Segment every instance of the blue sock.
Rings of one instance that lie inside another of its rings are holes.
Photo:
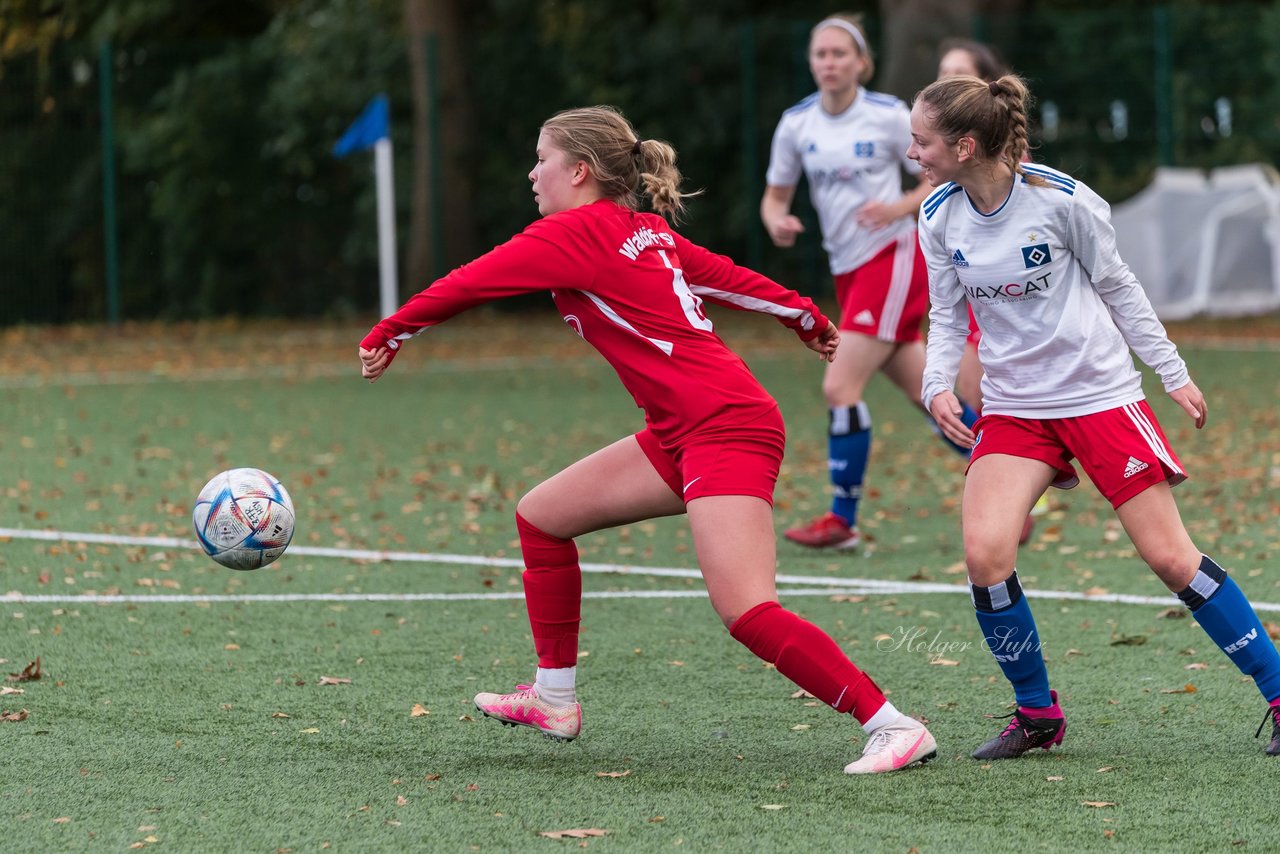
[[[1053,705],[1046,668],[1034,619],[1023,593],[1015,571],[1005,582],[988,587],[970,585],[978,622],[983,632],[985,644],[1014,688],[1018,706],[1033,708],[1046,708]]]
[[[833,489],[832,512],[844,519],[850,527],[856,526],[857,509],[862,493],[862,486],[868,461],[872,435],[870,414],[864,401],[850,407],[837,407],[830,409],[829,444],[828,468]]]
[[[1188,587],[1177,594],[1212,640],[1222,649],[1241,672],[1253,678],[1257,687],[1267,701],[1271,702],[1280,697],[1280,656],[1245,595],[1223,569],[1207,556],[1202,556],[1201,566]]]
[[[961,446],[951,441],[941,430],[931,416],[925,416],[933,432],[955,451],[963,457],[968,458],[970,454],[970,449]],[[978,414],[965,403],[960,400],[962,408],[961,419],[964,425],[971,429],[978,419]]]

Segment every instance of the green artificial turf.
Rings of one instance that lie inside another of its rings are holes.
[[[1097,601],[1033,598],[1051,676],[1069,720],[1062,748],[1006,763],[976,763],[967,753],[1001,728],[1012,695],[982,642],[965,592],[918,592],[915,582],[963,583],[958,514],[962,462],[930,435],[919,414],[881,379],[868,392],[877,429],[863,522],[869,545],[850,554],[816,553],[779,545],[782,575],[904,583],[896,592],[782,593],[783,602],[827,629],[903,710],[927,720],[939,743],[939,759],[923,768],[866,779],[840,773],[864,743],[860,727],[808,698],[730,639],[691,577],[587,572],[580,675],[585,735],[567,745],[478,718],[469,697],[531,677],[531,639],[520,599],[519,574],[512,512],[520,494],[564,464],[641,426],[640,416],[607,367],[554,321],[537,320],[509,366],[465,347],[485,319],[415,340],[378,385],[360,382],[353,354],[358,331],[295,333],[266,378],[230,365],[222,380],[187,365],[161,371],[146,356],[155,334],[93,343],[122,374],[95,381],[93,367],[0,386],[0,528],[65,533],[51,542],[17,535],[0,544],[1,591],[57,601],[0,601],[0,674],[18,674],[39,656],[42,679],[3,682],[0,710],[28,716],[0,723],[0,850],[353,851],[556,850],[583,845],[621,850],[1272,850],[1280,846],[1271,803],[1278,764],[1252,736],[1264,708],[1257,694],[1174,602],[1107,603],[1108,593],[1167,598],[1090,486],[1059,494],[1018,563],[1029,590],[1089,595]],[[1151,401],[1193,478],[1176,492],[1190,531],[1258,603],[1280,603],[1276,487],[1280,485],[1279,377],[1270,351],[1184,350],[1210,405],[1210,428],[1198,434],[1152,385]],[[232,573],[187,546],[89,543],[79,533],[190,539],[190,502],[212,473],[242,464],[265,468],[286,482],[298,507],[295,549],[262,571]],[[789,449],[777,495],[778,528],[825,509],[825,426],[818,389],[821,365],[782,331],[743,326],[717,318],[782,405],[789,427]],[[581,538],[585,562],[694,569],[684,521],[665,519]],[[438,560],[381,561],[301,554],[298,547],[428,552]],[[311,596],[300,601],[211,601],[207,596]],[[233,352],[244,344],[234,331],[201,346]],[[557,840],[539,835],[564,830],[606,832]],[[426,593],[473,597],[425,601],[393,597]],[[100,594],[153,598],[95,605]],[[448,555],[499,559],[495,565],[467,564]],[[1274,631],[1280,612],[1260,613]]]

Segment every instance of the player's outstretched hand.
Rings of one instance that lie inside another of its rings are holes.
[[[835,354],[840,341],[840,333],[834,323],[828,321],[827,327],[816,337],[805,341],[806,346],[818,353],[819,357],[825,361],[830,362],[834,360]]]
[[[386,347],[381,347],[371,350],[360,346],[359,351],[362,376],[372,382],[376,381],[385,371],[393,358],[393,351]]]
[[[1185,385],[1169,393],[1171,398],[1194,420],[1197,429],[1202,429],[1207,420],[1207,405],[1203,395],[1194,382],[1188,381]]]
[[[955,394],[950,391],[942,391],[931,400],[930,413],[940,429],[949,440],[965,448],[972,448],[975,442],[975,435],[963,422],[961,417],[963,410]]]

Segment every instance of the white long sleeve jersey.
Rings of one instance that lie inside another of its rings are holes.
[[[824,112],[817,92],[785,111],[775,130],[765,182],[771,186],[796,187],[803,172],[807,180],[810,198],[817,214],[832,274],[840,275],[862,266],[887,245],[915,229],[914,217],[907,215],[880,229],[870,230],[858,225],[855,212],[870,201],[893,203],[902,197],[902,170],[918,175],[920,166],[905,156],[911,142],[909,110],[899,98],[860,88],[851,106],[838,116]]]
[[[1058,170],[1023,163],[1025,172],[1044,181],[1038,186],[1017,175],[1005,204],[989,215],[977,211],[962,188],[952,182],[939,187],[921,204],[919,239],[929,269],[931,310],[922,398],[927,408],[936,394],[953,387],[968,330],[966,300],[982,332],[978,354],[985,373],[982,382],[984,413],[1030,418],[1066,418],[1107,410],[1143,399],[1140,375],[1134,365],[1130,348],[1160,376],[1166,391],[1173,391],[1189,382],[1189,374],[1136,277],[1118,255],[1109,206],[1093,190]]]

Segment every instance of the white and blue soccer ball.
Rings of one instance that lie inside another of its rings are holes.
[[[200,491],[193,510],[193,522],[198,543],[215,562],[236,570],[252,570],[268,565],[284,554],[292,538],[295,524],[294,506],[291,497],[279,480],[266,472],[255,468],[235,468],[217,474]]]

